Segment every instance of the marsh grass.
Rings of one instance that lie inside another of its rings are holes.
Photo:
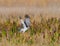
[[[1,22],[0,25],[0,33],[1,31],[0,36],[0,42],[1,44],[0,45],[4,44],[3,45],[4,46],[6,46],[4,45],[8,46],[8,44],[11,46],[60,46],[59,43],[60,45],[60,19],[58,18],[59,19],[55,18],[52,18],[54,17],[47,19],[46,19],[42,16],[38,17],[40,18],[40,23],[39,23],[35,20],[32,21],[31,19],[31,25],[29,30],[28,30],[24,33],[20,33],[19,30],[20,26],[19,25],[21,24],[18,24],[18,20],[19,22],[18,17],[17,19],[16,17],[17,21],[13,20],[12,23],[10,18],[6,20],[3,24]],[[15,19],[15,18],[14,17],[14,19]],[[34,19],[34,18],[33,17],[33,19]],[[5,42],[6,43],[4,43],[4,42]]]

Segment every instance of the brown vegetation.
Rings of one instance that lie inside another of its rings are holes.
[[[12,15],[8,18],[7,18],[5,22],[4,20],[2,24],[0,20],[0,46],[60,46],[60,19],[55,17],[47,18],[49,19],[45,18],[41,13],[40,15],[36,16],[38,15],[34,16],[30,16],[31,18],[31,25],[30,29],[26,32],[24,34],[19,32],[19,30],[20,26],[18,25],[20,25],[19,22],[20,21],[18,17]],[[23,17],[24,17],[24,16],[23,15]]]

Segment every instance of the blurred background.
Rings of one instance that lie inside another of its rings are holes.
[[[54,16],[59,17],[60,13],[60,0],[0,0],[0,13],[3,15],[7,15],[13,13],[15,14],[16,12],[17,15],[22,14],[36,14],[34,15],[39,14],[41,13],[45,15],[45,13],[47,17],[47,15],[51,16]]]

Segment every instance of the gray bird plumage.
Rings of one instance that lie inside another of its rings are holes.
[[[29,18],[25,18],[24,22],[27,28],[28,27],[30,26],[30,19]]]

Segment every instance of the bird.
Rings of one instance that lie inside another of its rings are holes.
[[[23,20],[20,16],[20,21],[22,26],[23,26],[20,30],[20,32],[24,32],[23,33],[27,31],[29,29],[30,25],[30,19],[28,15],[25,15],[25,19]]]

